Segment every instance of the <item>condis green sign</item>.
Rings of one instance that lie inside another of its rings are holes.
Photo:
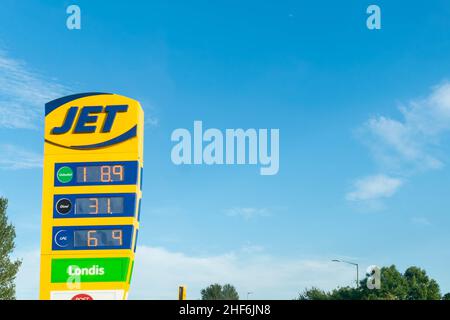
[[[82,258],[80,259],[53,259],[52,262],[51,283],[77,282],[123,282],[127,280],[128,271],[130,263],[130,258]]]

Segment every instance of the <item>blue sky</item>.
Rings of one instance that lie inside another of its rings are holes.
[[[224,5],[205,1],[134,1],[75,1],[81,8],[82,30],[67,30],[65,11],[70,1],[3,1],[0,16],[0,193],[10,199],[9,216],[18,231],[16,255],[24,258],[24,265],[18,280],[18,297],[37,298],[37,275],[40,229],[44,102],[74,92],[101,91],[123,94],[139,100],[146,111],[144,199],[136,270],[131,298],[173,298],[179,283],[187,283],[190,297],[198,298],[200,289],[212,282],[234,282],[242,296],[251,290],[254,298],[293,298],[306,286],[316,285],[326,289],[353,284],[353,268],[329,262],[333,258],[346,258],[366,266],[395,264],[402,270],[411,265],[421,266],[440,283],[443,293],[450,291],[448,272],[450,254],[445,246],[450,240],[449,154],[450,118],[450,4],[446,1],[286,1],[229,1]],[[277,176],[261,176],[255,166],[175,166],[170,159],[172,130],[192,127],[195,120],[202,120],[205,128],[280,128],[280,170]],[[382,8],[382,30],[371,31],[366,28],[366,8],[373,2]]]

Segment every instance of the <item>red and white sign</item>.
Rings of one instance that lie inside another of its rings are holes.
[[[70,299],[72,300],[94,300],[93,297],[88,294],[79,294],[75,295],[75,296]]]
[[[124,300],[124,290],[88,290],[86,291],[81,290],[77,291],[51,291],[51,300]]]

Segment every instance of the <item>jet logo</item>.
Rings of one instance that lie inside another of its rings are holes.
[[[51,132],[53,134],[63,134],[68,132],[74,126],[73,133],[92,133],[96,132],[98,118],[96,114],[103,113],[107,114],[99,132],[104,133],[110,132],[114,122],[117,113],[122,112],[126,112],[128,109],[128,105],[110,105],[105,107],[99,106],[86,106],[80,109],[76,106],[69,108],[63,123],[60,127],[53,128]],[[79,114],[77,121],[75,122],[76,115]],[[95,124],[93,125],[87,125],[89,124]]]
[[[45,110],[46,117],[45,140],[49,145],[52,145],[52,152],[62,152],[54,147],[78,150],[92,150],[110,147],[136,137],[138,130],[143,130],[136,125],[143,117],[142,109],[137,101],[126,97],[114,94],[96,92],[76,94],[60,98],[46,103]]]

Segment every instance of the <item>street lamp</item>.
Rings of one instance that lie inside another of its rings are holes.
[[[247,300],[249,300],[249,295],[253,294],[253,292],[247,292]]]
[[[359,264],[343,260],[341,260],[333,259],[332,262],[336,262],[345,263],[355,266],[356,266],[356,285],[358,289],[359,287]]]

